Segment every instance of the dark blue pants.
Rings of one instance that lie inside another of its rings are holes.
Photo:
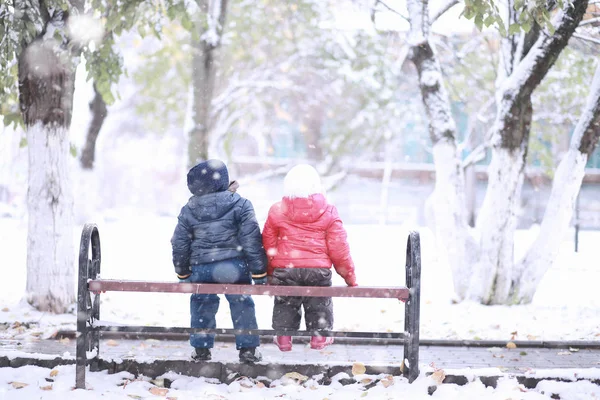
[[[234,258],[198,266],[192,266],[192,275],[186,281],[194,283],[219,283],[242,284],[252,284],[251,275],[245,260],[241,258]],[[190,300],[191,328],[216,328],[215,316],[218,310],[220,300],[217,294],[192,294]],[[224,295],[229,303],[234,329],[257,329],[257,325],[255,313],[255,305],[250,295]],[[214,334],[190,334],[190,343],[193,347],[204,348],[212,348],[214,344]],[[236,335],[236,348],[259,347],[259,337],[256,335]]]

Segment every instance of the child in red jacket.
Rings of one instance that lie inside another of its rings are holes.
[[[290,170],[284,179],[284,197],[270,208],[263,232],[263,245],[267,253],[269,283],[273,285],[304,286],[332,286],[332,265],[348,286],[357,286],[353,264],[347,239],[347,235],[335,206],[328,204],[321,187],[320,178],[316,170],[309,165],[300,164]],[[272,324],[274,331],[282,332],[299,329],[302,315],[302,306],[304,307],[306,327],[308,331],[327,331],[333,328],[333,306],[331,297],[313,297],[275,296]],[[292,336],[278,335],[273,340],[281,351],[290,351],[292,347]],[[310,346],[314,349],[322,349],[333,342],[333,337],[312,336]]]

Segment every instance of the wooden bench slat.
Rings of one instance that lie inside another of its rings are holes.
[[[337,286],[328,287],[306,286],[286,286],[223,284],[209,284],[145,281],[121,280],[89,280],[88,285],[89,290],[93,292],[115,291],[138,292],[194,293],[199,294],[219,294],[252,295],[298,296],[313,297],[345,297],[390,298],[407,301],[409,297],[409,289],[405,287],[367,287],[359,286],[355,287]]]
[[[238,329],[216,328],[212,329],[154,326],[122,326],[100,325],[91,327],[91,331],[108,332],[141,333],[183,333],[187,334],[194,333],[240,335],[238,334],[251,335],[259,335],[263,336],[276,335],[277,331],[273,330],[255,329]],[[394,339],[403,339],[407,337],[406,333],[390,332],[363,332],[325,331],[321,332],[313,331],[286,331],[285,334],[292,336],[326,336],[350,338],[371,338]]]

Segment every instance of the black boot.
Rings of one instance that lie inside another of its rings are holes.
[[[211,360],[211,352],[209,348],[200,348],[196,347],[193,351],[191,356],[194,361],[206,361]]]
[[[254,347],[250,347],[248,348],[241,348],[239,351],[239,356],[240,362],[245,363],[250,363],[250,364],[258,362],[262,360],[262,356],[260,352]]]

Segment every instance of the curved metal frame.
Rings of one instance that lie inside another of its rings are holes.
[[[96,224],[86,224],[83,229],[80,242],[79,261],[78,287],[77,306],[77,328],[78,334],[76,348],[76,388],[85,388],[85,369],[87,362],[87,352],[96,349],[96,354],[93,364],[97,369],[97,365],[99,350],[99,333],[91,331],[90,328],[95,320],[99,320],[100,294],[95,292],[92,301],[92,294],[88,289],[88,280],[93,280],[98,278],[100,273],[101,257],[101,252],[99,232]]]

